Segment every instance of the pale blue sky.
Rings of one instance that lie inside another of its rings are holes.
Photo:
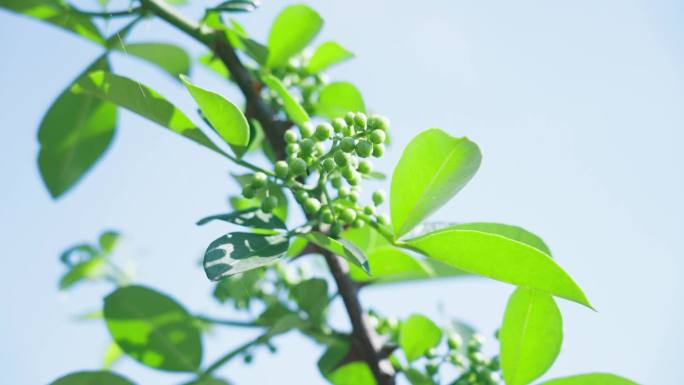
[[[371,109],[390,116],[395,146],[377,167],[390,172],[403,146],[420,130],[434,126],[476,140],[484,154],[482,169],[466,188],[432,219],[446,221],[484,220],[520,224],[545,238],[558,261],[577,279],[598,309],[596,313],[563,301],[565,342],[561,356],[547,377],[591,371],[613,371],[646,384],[679,384],[684,296],[682,281],[684,197],[684,103],[684,3],[676,0],[478,1],[346,1],[311,2],[327,20],[321,39],[335,39],[356,53],[358,58],[330,72],[333,78],[355,81]],[[106,287],[83,287],[67,294],[56,292],[56,282],[62,271],[56,255],[72,243],[93,238],[105,227],[124,231],[126,253],[137,267],[138,280],[179,297],[189,309],[231,315],[208,300],[210,286],[196,262],[204,247],[221,232],[219,227],[196,228],[196,219],[224,209],[226,193],[235,187],[227,177],[229,166],[220,158],[129,113],[122,113],[120,128],[112,148],[83,183],[58,202],[51,201],[36,172],[37,126],[50,101],[100,52],[94,45],[44,24],[0,11],[0,128],[4,134],[0,146],[0,244],[5,255],[0,259],[2,308],[0,330],[3,383],[40,385],[72,370],[98,367],[109,338],[102,323],[73,322],[72,315],[98,308]],[[477,324],[488,336],[498,326],[511,286],[473,279],[390,287],[364,292],[363,303],[403,317],[415,310],[437,316],[437,303],[443,303],[449,313]],[[294,335],[280,339],[280,355],[259,354],[251,367],[236,361],[221,372],[238,384],[323,383],[314,364],[321,349]],[[192,100],[178,84],[148,65],[121,56],[115,60],[116,71],[139,78],[192,114]],[[176,41],[197,55],[202,52],[196,44],[157,20],[143,23],[132,36],[132,41]],[[265,0],[261,11],[238,17],[258,39],[265,38],[270,20],[288,1]],[[153,372],[127,360],[116,367],[141,384],[177,384],[184,378]],[[208,341],[205,362],[250,337],[241,330],[217,333],[217,339]],[[199,67],[193,78],[239,101],[239,95]],[[334,318],[341,327],[347,323],[338,307]],[[184,9],[195,17],[200,14],[198,5]]]

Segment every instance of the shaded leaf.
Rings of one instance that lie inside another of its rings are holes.
[[[131,381],[115,373],[108,371],[82,371],[68,374],[50,383],[50,385],[135,385]]]
[[[552,259],[546,254],[526,244],[497,235],[470,230],[441,230],[417,238],[406,241],[407,245],[425,255],[462,270],[519,286],[535,289],[591,307],[584,293],[568,274]]]
[[[354,57],[354,54],[346,49],[336,42],[332,41],[327,41],[318,46],[307,64],[306,68],[309,73],[316,73],[331,66]]]
[[[365,106],[362,95],[359,91],[352,83],[346,82],[332,82],[321,89],[318,99],[316,109],[317,114],[331,119],[345,115],[348,112],[365,112]]]
[[[202,346],[199,332],[193,323],[193,318],[183,307],[170,297],[151,289],[140,286],[126,286],[116,290],[104,298],[104,314],[107,326],[115,342],[126,354],[144,365],[157,369],[169,371],[195,371],[201,366]]]
[[[95,279],[102,277],[104,272],[105,259],[101,257],[94,257],[94,258],[81,262],[71,267],[67,273],[60,278],[59,287],[60,290],[65,290],[72,287],[75,284],[84,280]]]
[[[120,238],[120,233],[116,231],[106,231],[101,234],[98,240],[99,246],[103,255],[107,255],[111,253],[116,245]]]
[[[436,383],[428,375],[414,368],[408,368],[404,373],[411,384],[412,385],[433,385]]]
[[[429,129],[422,132],[412,139],[405,149],[393,173],[390,194],[390,208],[392,223],[396,236],[401,237],[444,204],[463,188],[468,181],[472,178],[479,167],[481,160],[481,154],[477,145],[466,138],[456,138],[439,129]],[[422,172],[415,172],[418,168]]]
[[[277,16],[272,24],[268,39],[268,45],[269,53],[267,63],[269,67],[280,67],[286,65],[289,58],[298,53],[310,43],[320,30],[323,24],[323,20],[317,12],[311,8],[302,4],[291,5],[283,9]]]
[[[236,309],[249,308],[251,300],[258,290],[261,281],[265,273],[264,269],[254,269],[222,279],[217,283],[213,292],[213,295],[221,304],[231,299]]]
[[[309,121],[310,119],[306,111],[289,92],[279,79],[271,75],[267,74],[262,77],[262,79],[270,89],[277,93],[283,102],[283,106],[288,117],[296,124],[300,126]]]
[[[234,232],[225,235],[212,242],[207,249],[204,256],[204,267],[207,277],[211,280],[216,280],[273,263],[286,254],[289,244],[288,238],[284,235],[265,235],[249,233]]]
[[[108,346],[105,352],[103,359],[103,368],[106,369],[110,368],[113,364],[121,358],[124,354],[123,350],[114,342],[111,342]]]
[[[425,354],[430,349],[438,345],[441,340],[442,335],[442,331],[435,323],[425,316],[418,314],[413,314],[401,324],[399,342],[400,346],[404,352],[408,361],[411,362]]]
[[[242,12],[251,12],[257,9],[260,2],[256,0],[227,0],[212,8],[208,9],[208,11],[219,12],[239,13]]]
[[[509,299],[501,328],[499,332],[501,365],[506,385],[527,385],[542,375],[550,368],[560,352],[563,336],[561,314],[551,294],[523,288],[517,288]]]
[[[179,75],[186,75],[190,72],[191,59],[188,53],[182,48],[176,45],[167,43],[155,43],[150,42],[146,43],[128,43],[124,45],[118,44],[114,47],[129,55],[131,55],[156,65],[173,77],[177,80]]]
[[[199,56],[198,61],[217,74],[223,78],[229,78],[230,76],[229,71],[220,59],[216,58],[215,54],[209,53]]]
[[[369,274],[369,267],[366,255],[352,243],[344,239],[337,240],[329,237],[322,233],[313,231],[300,235],[309,241],[323,248],[328,250],[334,254],[341,256],[360,267]]]
[[[112,102],[165,127],[176,133],[218,153],[223,154],[221,150],[213,144],[209,138],[180,110],[156,92],[136,81],[104,71],[95,71],[80,79],[72,89],[76,92],[89,94]]]
[[[41,121],[38,134],[39,146],[38,163],[41,176],[52,198],[58,198],[75,185],[88,172],[107,150],[114,136],[116,125],[116,108],[114,104],[99,99],[91,95],[74,93],[69,86],[52,104]],[[109,64],[106,58],[100,58],[73,82],[77,83],[86,77],[89,72],[95,70],[109,69]]]
[[[328,288],[327,283],[324,279],[318,278],[313,278],[302,281],[292,288],[291,295],[300,310],[303,310],[313,322],[317,322],[321,321],[327,307],[328,301]]]
[[[105,40],[97,28],[88,17],[78,13],[70,6],[64,2],[57,0],[0,0],[0,7],[8,9],[14,12],[26,15],[54,25],[66,30],[77,34],[99,44],[105,44]]]
[[[638,385],[637,383],[628,379],[613,374],[605,373],[591,373],[587,374],[583,374],[554,379],[544,382],[538,385]]]
[[[248,227],[268,229],[286,229],[286,225],[277,217],[271,213],[266,213],[258,208],[251,208],[243,210],[237,211],[231,213],[215,215],[204,218],[197,222],[198,225],[203,225],[214,220],[218,220],[235,224],[242,226]]]
[[[317,365],[321,374],[326,377],[336,369],[347,355],[350,349],[349,343],[345,341],[338,341],[330,345],[318,360]]]

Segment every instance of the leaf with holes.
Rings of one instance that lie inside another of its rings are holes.
[[[207,277],[211,280],[216,280],[273,263],[286,254],[289,244],[288,237],[282,234],[270,235],[265,235],[250,233],[235,232],[224,235],[212,242],[207,249],[204,256],[204,267]]]

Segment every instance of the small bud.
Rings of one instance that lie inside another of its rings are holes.
[[[463,344],[463,341],[461,335],[457,333],[454,332],[449,334],[447,341],[448,347],[453,350],[459,349]]]
[[[356,152],[360,157],[365,158],[369,156],[370,156],[373,151],[373,146],[369,141],[365,140],[361,140],[357,143],[356,148]]]
[[[371,132],[369,140],[374,144],[380,144],[384,143],[386,139],[386,135],[385,132],[379,129],[376,129]]]
[[[336,166],[336,162],[331,158],[327,158],[322,162],[322,166],[325,171],[329,173],[335,170]]]
[[[387,132],[389,129],[389,120],[385,117],[378,115],[372,115],[368,120],[368,128],[373,130],[378,129],[383,130],[381,131]]]
[[[328,224],[332,224],[334,220],[334,218],[333,214],[330,210],[329,208],[324,208],[321,212],[321,221],[324,223]]]
[[[341,188],[342,186],[342,181],[340,177],[338,176],[331,178],[330,181],[333,187],[337,189]]]
[[[303,207],[306,212],[310,214],[314,214],[320,210],[321,206],[321,204],[319,200],[315,198],[309,198],[305,199]]]
[[[333,158],[335,162],[339,167],[343,167],[347,165],[348,163],[348,156],[343,151],[339,150],[338,150],[333,154]]]
[[[299,127],[302,138],[307,138],[312,136],[315,131],[315,128],[312,122],[305,122]]]
[[[340,147],[343,151],[349,153],[353,151],[354,151],[356,143],[355,144],[355,139],[352,137],[348,136],[343,138],[341,142]]]
[[[289,169],[287,162],[281,160],[276,162],[274,168],[274,172],[277,177],[281,179],[286,179],[288,175]]]
[[[277,198],[272,196],[269,196],[264,199],[261,204],[261,210],[266,213],[270,213],[271,212],[277,207],[278,203]]]
[[[362,131],[366,129],[367,125],[367,116],[362,112],[358,112],[355,114],[354,121],[354,125],[356,129]]]
[[[357,215],[355,210],[351,208],[347,208],[342,211],[340,218],[343,222],[348,224],[353,222],[356,218]]]
[[[286,153],[289,155],[293,155],[297,154],[300,150],[300,146],[296,143],[288,143],[286,147]]]
[[[360,161],[357,170],[363,174],[369,174],[372,170],[372,165],[370,161],[363,159],[365,160]]]
[[[373,192],[372,197],[372,201],[374,202],[375,206],[379,206],[380,205],[385,201],[386,197],[386,193],[382,190],[377,190]]]
[[[382,225],[389,225],[390,221],[388,217],[385,215],[378,215],[380,216],[376,216],[377,222]]]
[[[363,210],[366,215],[374,215],[375,213],[375,209],[374,207],[370,205],[367,205],[363,207]]]
[[[373,144],[372,155],[377,158],[384,156],[385,149],[384,144],[375,144],[374,146]]]
[[[351,224],[352,227],[357,229],[363,227],[364,225],[363,219],[362,221],[361,218],[356,218]]]
[[[339,187],[338,193],[339,197],[345,199],[349,196],[350,192],[349,188],[347,187],[341,187],[340,189]]]
[[[331,226],[330,231],[330,235],[335,238],[340,236],[344,229],[343,225],[339,223],[335,223]]]
[[[320,141],[323,141],[329,139],[332,135],[334,130],[331,124],[327,123],[321,123],[323,124],[319,124],[316,128],[315,134],[315,138]]]
[[[243,187],[242,191],[242,195],[246,198],[250,199],[255,197],[255,191],[253,187],[248,185],[248,186]]]
[[[352,127],[355,123],[355,113],[353,112],[347,112],[344,117],[344,119],[348,126]]]
[[[299,144],[301,151],[301,152],[304,156],[308,156],[312,155],[314,148],[315,143],[312,139],[306,138],[301,140]]]
[[[347,124],[343,118],[336,118],[332,121],[332,125],[336,133],[341,133],[345,128],[349,128]]]
[[[307,169],[307,165],[305,161],[303,159],[299,158],[294,158],[289,164],[290,171],[292,175],[297,176],[303,175],[306,174]]]
[[[288,129],[284,134],[284,139],[286,143],[294,143],[298,140],[298,136],[294,129]]]
[[[439,370],[439,366],[436,364],[432,363],[428,363],[425,367],[426,371],[430,376],[434,376],[438,371]]]
[[[261,172],[257,172],[253,175],[252,179],[251,184],[255,189],[259,189],[264,187],[266,185],[267,181],[267,176],[265,173]]]
[[[306,191],[302,190],[297,190],[294,194],[296,200],[301,203],[302,202],[304,202],[309,196],[309,195]]]
[[[352,190],[349,194],[348,196],[349,200],[355,203],[356,202],[359,200],[360,194],[358,191],[354,190]]]

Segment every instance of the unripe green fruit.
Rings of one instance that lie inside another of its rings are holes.
[[[292,155],[297,154],[300,150],[300,146],[296,143],[288,143],[286,147],[286,152],[288,155]]]
[[[341,174],[344,178],[348,180],[348,179],[353,178],[356,171],[351,165],[348,165],[342,169]]]
[[[307,138],[312,136],[315,131],[315,128],[312,122],[306,122],[299,127],[302,138]]]
[[[424,355],[426,358],[431,359],[435,357],[436,355],[436,350],[433,348],[431,348],[427,350]]]
[[[370,161],[364,159],[360,161],[357,168],[360,173],[364,174],[369,174],[372,170],[372,165]]]
[[[366,215],[374,215],[375,213],[375,209],[374,207],[370,205],[367,205],[363,207],[363,210]]]
[[[371,154],[374,150],[373,146],[369,141],[365,140],[360,140],[356,145],[356,153],[361,157],[365,158],[371,155]]]
[[[355,220],[357,215],[355,210],[351,208],[345,208],[340,215],[340,218],[343,222],[348,224],[351,223]]]
[[[500,360],[498,356],[494,356],[489,363],[488,368],[494,371],[498,371],[500,368]]]
[[[340,235],[344,230],[344,228],[342,224],[338,223],[335,223],[331,226],[330,231],[330,235],[334,238],[336,238],[340,236]]]
[[[250,199],[255,197],[255,191],[253,187],[248,185],[248,186],[243,187],[242,191],[242,195],[246,198]]]
[[[336,169],[336,162],[331,158],[327,158],[322,162],[322,166],[325,171],[329,173]]]
[[[354,125],[356,129],[362,131],[366,129],[367,125],[367,117],[364,113],[360,112],[355,113],[354,121]]]
[[[349,128],[347,124],[343,118],[336,118],[332,121],[332,125],[335,132],[338,133],[342,132],[345,128]]]
[[[453,350],[459,349],[463,344],[463,341],[461,335],[457,333],[450,333],[447,340],[448,347]]]
[[[434,376],[438,371],[439,369],[438,365],[432,363],[428,363],[425,367],[426,371],[430,376]]]
[[[483,365],[481,364],[485,363],[485,359],[484,355],[480,352],[478,351],[474,351],[476,352],[471,352],[467,355],[472,364],[479,365]]]
[[[454,365],[458,367],[464,367],[465,365],[465,357],[457,352],[451,352],[448,357],[448,360]]]
[[[352,127],[353,125],[354,127],[355,119],[355,113],[350,111],[345,114],[344,119],[348,126]]]
[[[316,127],[315,136],[319,141],[323,141],[329,139],[332,135],[334,131],[334,130],[331,124],[327,123],[324,123],[320,124]]]
[[[299,158],[294,158],[289,164],[290,171],[292,175],[297,176],[303,175],[306,174],[307,166],[306,162],[303,159]]]
[[[333,158],[335,162],[339,167],[343,167],[347,165],[348,163],[348,156],[343,151],[339,150],[338,150],[333,154]]]
[[[371,131],[370,137],[370,141],[375,144],[380,144],[384,143],[386,139],[386,135],[385,132],[379,129],[378,129]]]
[[[353,136],[355,133],[353,126],[347,126],[342,129],[341,134],[346,137],[349,136]]]
[[[368,128],[371,129],[379,129],[386,132],[389,130],[389,120],[385,117],[378,115],[372,115],[368,120]]]
[[[345,178],[349,184],[353,186],[357,186],[360,182],[361,179],[360,174],[356,173],[355,173],[348,178]]]
[[[355,150],[355,139],[352,137],[348,136],[343,138],[341,142],[340,147],[343,151],[349,153]]]
[[[482,335],[478,334],[474,334],[468,341],[467,347],[469,352],[479,351],[481,348],[484,342],[484,338]]]
[[[312,139],[306,138],[301,140],[299,144],[301,151],[301,152],[304,156],[308,156],[312,154],[313,152],[314,147],[315,143]]]
[[[273,211],[277,206],[278,202],[276,197],[270,196],[264,199],[261,204],[261,210],[266,213],[269,213]]]
[[[321,206],[321,204],[319,200],[315,198],[310,197],[305,200],[303,206],[305,211],[309,214],[314,214],[320,210]]]
[[[261,172],[257,172],[253,175],[252,179],[251,184],[255,189],[259,189],[264,187],[266,185],[267,181],[267,176],[265,173]]]
[[[388,217],[385,215],[380,215],[376,217],[378,223],[382,225],[389,225],[390,222]]]
[[[334,217],[332,213],[329,208],[324,208],[321,213],[321,221],[324,223],[329,224],[333,223],[334,219]]]
[[[364,221],[359,218],[358,218],[352,222],[351,225],[354,228],[360,228],[364,226]]]
[[[317,142],[314,146],[314,154],[319,155],[326,153],[326,150],[324,144],[321,142]]]
[[[281,160],[276,162],[274,168],[274,172],[277,177],[281,179],[286,179],[288,175],[289,169],[287,162]]]
[[[309,197],[309,195],[306,191],[302,190],[297,190],[294,195],[296,200],[301,203]]]
[[[340,187],[338,191],[338,195],[342,198],[346,198],[349,196],[350,192],[349,188],[345,187]]]
[[[330,181],[333,187],[337,189],[341,188],[342,186],[342,181],[340,177],[338,176],[331,178]]]
[[[352,190],[348,195],[349,200],[353,201],[351,202],[357,202],[359,199],[360,195],[361,194],[357,191]]]
[[[378,158],[384,155],[385,149],[384,144],[374,144],[373,147],[372,152],[373,156]]]
[[[288,129],[284,134],[284,138],[285,142],[290,143],[294,143],[298,140],[298,136],[294,129]]]

